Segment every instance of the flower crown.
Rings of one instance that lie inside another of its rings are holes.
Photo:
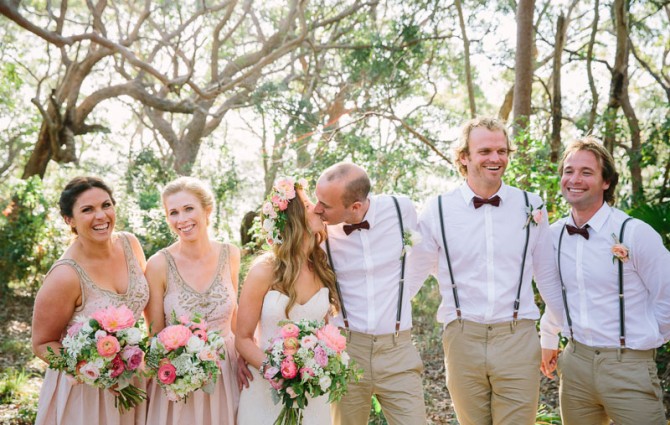
[[[270,245],[282,243],[281,233],[283,232],[287,219],[286,209],[290,200],[294,199],[297,195],[296,188],[304,191],[307,187],[307,180],[303,178],[297,179],[293,177],[282,177],[275,180],[271,191],[262,207],[262,220],[259,232],[261,237]]]

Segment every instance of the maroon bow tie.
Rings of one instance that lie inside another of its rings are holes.
[[[475,209],[479,209],[482,205],[486,204],[490,204],[493,206],[498,207],[500,203],[500,197],[497,195],[488,199],[484,199],[477,196],[473,197],[473,202]]]
[[[346,235],[350,235],[354,230],[366,229],[370,229],[370,225],[368,221],[366,220],[356,224],[346,224],[342,227]]]
[[[579,234],[588,240],[589,239],[588,224],[581,228],[577,227],[567,224],[566,227],[566,231],[567,229],[569,235]]]

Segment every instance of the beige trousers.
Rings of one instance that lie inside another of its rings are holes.
[[[515,326],[510,322],[487,325],[468,321],[453,321],[446,326],[443,335],[443,345],[445,356],[446,382],[458,420],[461,425],[482,425],[499,424],[530,425],[535,423],[539,394],[541,352],[538,334],[533,320],[520,320]]]
[[[618,425],[667,425],[662,398],[662,393],[655,360],[655,350],[622,350],[619,361],[617,349],[592,347],[574,341],[570,342],[558,359],[558,374],[560,378],[559,400],[562,420],[564,425],[609,425],[610,419]]]
[[[391,334],[377,336],[350,331],[347,351],[351,357],[365,373],[358,383],[350,382],[348,392],[339,403],[333,403],[331,410],[333,423],[337,425],[367,425],[371,406],[371,396],[375,394],[381,406],[383,413],[389,425],[426,425],[426,420],[422,381],[423,363],[411,340],[410,330],[399,332],[397,337]]]

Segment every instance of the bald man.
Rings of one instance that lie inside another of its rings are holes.
[[[365,170],[352,163],[339,163],[324,171],[316,185],[317,203],[314,210],[328,226],[328,240],[325,245],[331,264],[336,274],[342,313],[332,320],[346,332],[348,340],[347,351],[365,373],[358,383],[350,383],[348,392],[339,403],[333,404],[333,424],[363,425],[368,423],[372,395],[376,395],[386,419],[390,425],[426,424],[422,382],[423,363],[411,340],[410,332],[412,324],[410,299],[419,291],[422,282],[404,282],[404,267],[412,259],[403,257],[405,235],[417,226],[417,215],[411,200],[405,196],[370,195],[370,180]]]

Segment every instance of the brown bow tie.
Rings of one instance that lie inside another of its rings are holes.
[[[488,199],[484,199],[477,196],[473,197],[473,202],[475,209],[479,209],[482,205],[486,204],[490,204],[493,206],[498,207],[500,203],[500,197],[497,195]]]
[[[370,225],[368,221],[366,220],[356,224],[346,224],[342,227],[346,235],[350,235],[354,230],[366,229],[370,229]]]
[[[581,228],[577,227],[567,224],[566,227],[566,231],[567,229],[569,235],[579,234],[588,240],[589,239],[588,224]]]

